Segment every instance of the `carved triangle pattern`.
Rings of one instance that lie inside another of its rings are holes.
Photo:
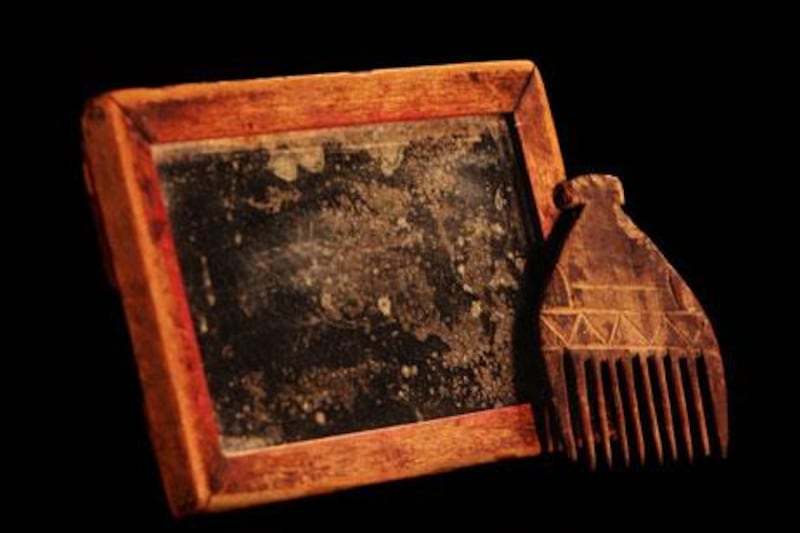
[[[548,347],[571,348],[589,347],[600,348],[604,346],[645,348],[681,347],[689,349],[705,341],[714,341],[713,333],[708,322],[701,313],[645,313],[596,311],[552,312],[545,309],[540,315],[540,324],[543,346]]]
[[[590,345],[605,344],[606,341],[599,333],[589,320],[585,314],[579,313],[576,327],[570,340],[570,345]]]

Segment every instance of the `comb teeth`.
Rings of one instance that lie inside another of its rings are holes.
[[[718,354],[680,352],[638,354],[604,351],[595,354],[563,350],[544,353],[551,384],[557,384],[552,397],[562,439],[568,456],[575,461],[582,452],[592,469],[596,468],[599,454],[610,468],[616,455],[627,467],[631,461],[631,448],[635,449],[640,464],[644,465],[649,456],[663,464],[667,450],[669,459],[676,461],[683,455],[692,462],[698,449],[707,456],[717,449],[723,457],[727,452],[728,427],[724,377]]]

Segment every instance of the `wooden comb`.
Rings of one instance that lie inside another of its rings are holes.
[[[591,469],[596,467],[599,444],[610,467],[616,454],[629,466],[633,439],[641,464],[645,463],[646,450],[652,450],[659,462],[664,462],[664,439],[674,461],[680,456],[676,425],[680,428],[683,453],[692,461],[697,446],[708,456],[715,445],[723,456],[727,454],[728,436],[726,385],[720,352],[711,324],[693,293],[648,237],[639,230],[622,210],[623,190],[618,178],[606,175],[585,175],[562,183],[554,193],[559,209],[579,209],[561,249],[545,290],[539,320],[540,343],[561,438],[568,457],[577,461],[579,448],[584,448]]]

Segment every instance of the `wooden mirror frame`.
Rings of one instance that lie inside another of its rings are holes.
[[[558,212],[552,202],[552,188],[566,177],[542,80],[533,63],[526,61],[493,62],[175,86],[166,88],[117,90],[90,100],[83,117],[86,185],[95,206],[108,251],[109,274],[121,293],[143,389],[150,429],[168,499],[174,515],[223,510],[437,472],[507,458],[537,455],[540,449],[530,405],[518,405],[234,453],[223,453],[177,256],[150,147],[155,144],[396,121],[492,114],[511,115],[531,186],[543,236],[548,234]]]

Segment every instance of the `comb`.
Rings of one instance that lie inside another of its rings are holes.
[[[581,448],[593,470],[600,451],[610,468],[616,456],[630,466],[633,448],[642,465],[651,454],[662,464],[667,453],[675,461],[682,455],[691,461],[698,452],[709,456],[714,448],[725,457],[728,445],[727,396],[722,358],[711,324],[689,287],[646,235],[639,230],[621,208],[624,198],[622,185],[615,176],[591,174],[564,182],[555,190],[555,204],[573,219],[544,292],[539,319],[539,339],[562,445],[571,460],[578,460]]]

